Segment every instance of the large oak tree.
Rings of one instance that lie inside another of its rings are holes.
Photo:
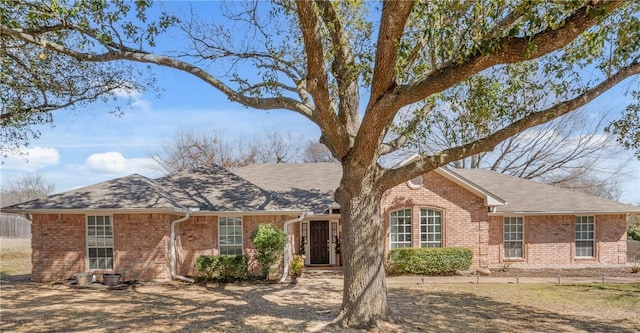
[[[369,327],[391,320],[386,294],[382,221],[379,203],[382,194],[391,187],[459,159],[491,150],[500,142],[527,129],[559,117],[587,104],[603,93],[640,72],[639,1],[508,1],[496,0],[464,1],[296,1],[209,3],[211,15],[203,18],[194,16],[178,19],[169,11],[161,15],[146,1],[4,1],[0,2],[2,43],[10,46],[9,57],[33,47],[88,67],[106,64],[142,63],[168,67],[194,75],[233,102],[259,110],[284,109],[299,113],[320,127],[322,141],[343,167],[343,178],[334,195],[342,210],[344,267],[344,290],[342,308],[336,324],[353,327]],[[451,146],[422,156],[397,168],[384,168],[379,160],[430,133],[433,122],[472,124],[481,135],[457,135]],[[629,148],[639,148],[637,105],[633,104],[623,114],[611,128]],[[30,112],[41,110],[38,106],[3,101],[2,126],[10,126]],[[157,36],[167,29],[185,35],[190,44],[174,49]],[[534,103],[520,103],[522,97],[534,93],[545,95]],[[51,70],[43,66],[32,69],[39,74]],[[15,90],[9,97],[20,100],[20,94]],[[140,82],[132,75],[127,82]],[[13,75],[3,68],[3,75]]]

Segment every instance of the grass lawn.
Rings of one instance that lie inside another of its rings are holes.
[[[250,283],[218,285],[193,285],[176,282],[164,284],[135,284],[123,290],[108,290],[104,288],[73,288],[67,283],[56,284],[27,282],[24,277],[31,271],[30,249],[4,249],[0,250],[0,269],[2,281],[0,299],[0,332],[276,332],[326,332],[325,326],[339,313],[342,295],[342,278],[333,274],[325,275],[303,276],[296,285]],[[397,324],[384,331],[413,332],[640,332],[640,283],[618,284],[590,283],[586,284],[482,283],[429,283],[428,277],[423,284],[389,283],[388,294],[389,302]],[[355,329],[344,332],[361,332]]]
[[[421,315],[432,320],[400,314],[401,325],[413,331],[456,332],[468,331],[487,332],[521,331],[530,332],[640,332],[640,284],[590,284],[568,285],[544,284],[446,284],[426,285],[390,290],[390,298],[399,313],[414,311],[418,308]]]

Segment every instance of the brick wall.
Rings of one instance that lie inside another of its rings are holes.
[[[86,264],[86,248],[85,244],[86,224],[84,215],[52,214],[42,214],[32,216],[32,261],[33,273],[32,277],[34,281],[53,281],[65,279],[72,277],[74,273],[83,272]]]
[[[170,279],[169,252],[170,222],[181,217],[177,215],[163,214],[113,214],[114,232],[114,271],[121,274],[123,280],[165,280]]]
[[[595,252],[593,258],[575,258],[575,215],[524,216],[524,258],[520,259],[508,260],[510,266],[527,268],[557,266],[617,265],[626,263],[626,243],[625,239],[626,225],[626,219],[624,214],[615,215],[595,215]],[[503,216],[491,216],[489,223],[489,254],[491,268],[505,265],[502,241],[503,235]]]
[[[420,247],[420,208],[427,208],[441,210],[443,215],[443,247],[465,247],[474,250],[474,259],[472,267],[486,267],[489,263],[487,259],[488,251],[488,242],[487,231],[489,227],[487,223],[488,218],[484,200],[435,172],[423,175],[423,186],[415,189],[403,183],[391,189],[384,194],[381,204],[385,243],[385,248],[389,250],[389,220],[391,211],[404,208],[412,208],[412,247]]]
[[[170,223],[182,216],[169,214],[112,214],[114,238],[114,270],[94,271],[100,280],[100,273],[121,273],[123,280],[170,280]],[[74,273],[87,271],[86,227],[86,214],[35,214],[32,221],[33,275],[34,281],[53,281],[71,278]],[[193,267],[196,258],[201,255],[218,254],[218,216],[193,216],[176,226],[176,243],[177,273],[181,275],[191,275],[195,273]],[[243,216],[243,238],[245,255],[251,256],[253,246],[249,240],[250,233],[261,223],[271,223],[277,228],[282,229],[285,221],[295,216],[269,215],[267,216]],[[260,268],[251,260],[252,273],[258,274]]]

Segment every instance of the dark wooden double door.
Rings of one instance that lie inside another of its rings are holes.
[[[329,264],[329,221],[310,221],[310,264],[315,265]]]

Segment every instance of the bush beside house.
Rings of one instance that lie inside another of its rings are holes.
[[[229,282],[241,280],[245,280],[247,278],[248,266],[248,257],[241,255],[205,255],[197,258],[195,262],[195,268],[198,280],[210,282]]]
[[[287,237],[284,231],[277,229],[271,224],[264,223],[259,225],[257,229],[254,230],[250,236],[250,240],[255,246],[255,253],[254,258],[262,266],[262,275],[264,279],[269,279],[269,275],[272,265],[279,261],[283,253],[287,241]]]
[[[438,275],[454,275],[456,271],[469,269],[472,263],[473,255],[473,251],[466,248],[397,248],[390,251],[388,258],[387,272],[392,275],[407,274]]]

